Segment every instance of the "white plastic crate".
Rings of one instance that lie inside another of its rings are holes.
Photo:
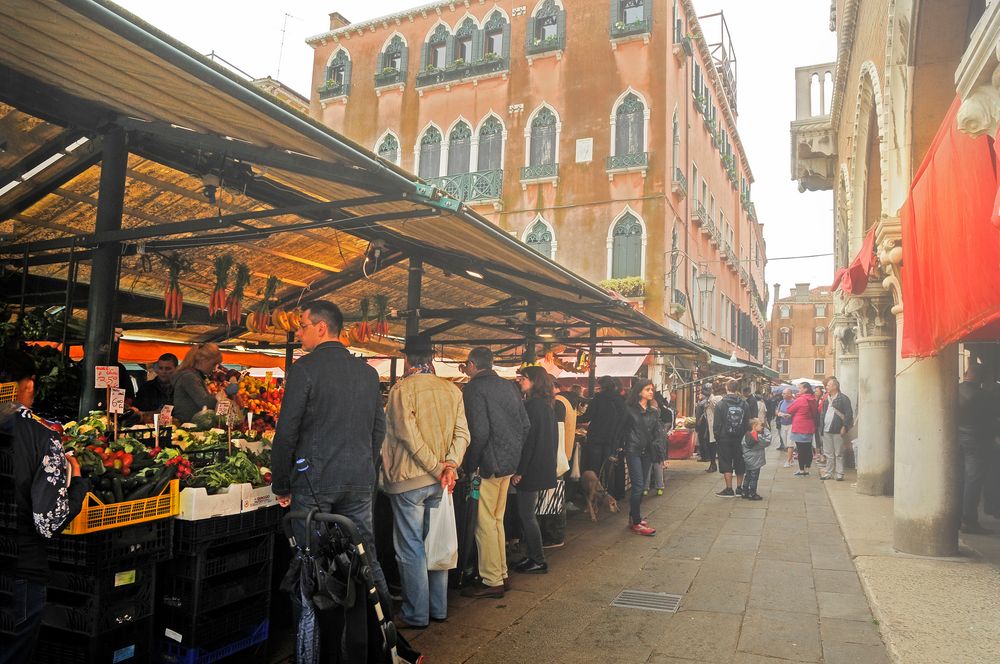
[[[238,514],[242,511],[242,502],[243,490],[252,488],[250,484],[235,484],[209,496],[205,488],[185,488],[180,493],[180,512],[176,518],[183,520],[198,520],[221,516],[226,516]]]
[[[241,511],[246,512],[271,506],[277,504],[276,498],[272,492],[270,485],[255,488],[249,484],[242,484],[242,500]]]

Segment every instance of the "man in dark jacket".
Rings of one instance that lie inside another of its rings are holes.
[[[139,389],[134,404],[135,408],[143,412],[160,412],[164,405],[173,404],[173,390],[172,377],[179,364],[177,356],[172,353],[164,353],[158,359],[154,367],[156,375],[154,379],[145,382]]]
[[[838,379],[832,377],[827,380],[827,395],[823,402],[820,418],[821,430],[825,443],[824,447],[829,457],[826,474],[820,476],[820,480],[828,480],[834,478],[838,481],[844,480],[844,465],[843,454],[844,438],[848,431],[853,425],[854,416],[850,399],[840,391],[840,384]]]
[[[726,384],[726,395],[715,405],[713,426],[717,445],[718,469],[724,476],[726,487],[715,495],[722,497],[733,497],[743,490],[739,488],[734,493],[732,481],[734,470],[737,478],[737,487],[742,487],[745,465],[742,452],[742,440],[749,428],[750,416],[746,402],[737,394],[737,385],[734,381]]]
[[[615,435],[625,414],[625,401],[619,392],[620,386],[617,380],[609,376],[602,376],[598,382],[598,392],[592,400],[586,412],[577,419],[577,423],[588,423],[586,443],[582,449],[581,470],[599,473],[604,462],[614,455],[616,447]]]
[[[503,596],[508,580],[505,533],[503,521],[511,478],[517,469],[530,425],[520,392],[516,385],[498,376],[493,369],[493,354],[487,347],[477,347],[470,352],[465,370],[471,379],[462,392],[470,434],[470,443],[463,462],[464,469],[471,474],[479,473],[481,480],[476,529],[479,573],[483,583],[478,586],[468,586],[461,591],[464,596],[479,598],[498,598]]]
[[[987,393],[982,389],[982,366],[972,362],[967,369],[958,390],[958,441],[964,460],[964,474],[961,530],[965,533],[988,533],[979,523],[979,507],[988,464],[988,452],[994,436],[992,409]]]
[[[339,514],[354,520],[365,540],[376,583],[386,602],[383,606],[392,606],[382,570],[378,563],[373,537],[372,500],[376,477],[376,459],[380,458],[386,427],[377,372],[364,361],[354,357],[338,340],[343,324],[343,317],[338,307],[330,302],[317,301],[304,306],[301,326],[297,333],[306,355],[295,362],[287,373],[281,411],[272,447],[272,490],[280,505],[298,510],[319,507],[322,512]],[[305,532],[297,532],[297,539],[302,540]]]
[[[16,663],[29,662],[37,639],[46,600],[46,582],[49,576],[46,541],[60,532],[79,512],[89,485],[80,475],[79,466],[70,462],[64,452],[58,434],[51,430],[29,410],[34,397],[34,362],[21,351],[8,351],[0,361],[0,383],[17,383],[14,400],[0,405],[0,456],[13,471],[13,496],[16,519],[12,535],[16,556],[11,560],[5,560],[3,572],[13,602],[2,609],[14,634],[0,635],[0,661]]]

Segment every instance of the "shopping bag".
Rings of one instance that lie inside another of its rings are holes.
[[[570,480],[579,480],[581,475],[580,459],[581,453],[581,446],[579,442],[575,442],[574,445],[571,462],[570,475]]]
[[[445,491],[437,507],[430,508],[429,527],[424,543],[428,570],[448,570],[457,567],[458,557],[458,541],[453,498],[451,492]]]
[[[570,470],[569,462],[566,456],[564,441],[564,423],[560,422],[557,427],[558,431],[557,459],[556,472],[557,477],[561,477]]]
[[[535,513],[540,516],[553,515],[557,515],[561,513],[564,507],[565,495],[565,484],[563,480],[557,478],[555,487],[539,492],[535,508]]]

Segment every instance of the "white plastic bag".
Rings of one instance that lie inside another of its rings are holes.
[[[579,480],[581,475],[580,459],[581,453],[581,447],[579,442],[575,442],[574,445],[571,463],[570,476],[570,480]]]
[[[428,570],[449,570],[457,567],[458,557],[458,549],[457,528],[452,494],[446,490],[438,506],[430,509],[429,528],[424,541]]]
[[[556,476],[561,477],[570,470],[570,465],[566,455],[565,448],[564,423],[559,422],[557,426],[558,434]]]

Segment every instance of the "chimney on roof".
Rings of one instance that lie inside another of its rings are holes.
[[[796,283],[794,290],[794,294],[796,301],[808,301],[810,297],[810,284],[808,283]]]
[[[330,24],[330,30],[335,30],[342,27],[349,25],[351,22],[338,12],[333,12],[329,14]]]
[[[776,282],[773,286],[774,294],[774,303],[778,302],[780,293],[780,284]]]

